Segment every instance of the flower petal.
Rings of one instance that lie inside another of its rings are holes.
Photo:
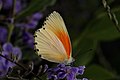
[[[36,13],[32,15],[32,19],[36,21],[40,20],[43,16],[43,14],[39,12]]]
[[[13,46],[12,45],[11,43],[5,43],[3,46],[3,50],[8,52],[11,53],[12,51]]]
[[[65,78],[67,74],[64,72],[59,72],[57,75],[58,79],[64,79]]]
[[[75,74],[73,73],[69,73],[66,77],[67,80],[74,80],[75,78]]]
[[[79,69],[78,67],[72,67],[71,70],[74,74],[78,73]]]
[[[20,48],[16,47],[14,47],[12,52],[13,56],[17,59],[15,60],[20,60],[22,56],[22,52],[21,52]]]
[[[0,27],[0,42],[6,42],[7,38],[7,29]]]
[[[82,80],[89,80],[87,78],[83,78]]]
[[[85,66],[79,66],[79,71],[77,72],[81,75],[83,75]]]

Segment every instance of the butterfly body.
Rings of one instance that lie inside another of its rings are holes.
[[[65,63],[67,64],[72,62],[73,60],[72,56],[71,55],[72,51],[70,39],[65,25],[63,20],[59,13],[58,13],[54,11],[54,12],[49,15],[51,16],[48,16],[46,21],[45,21],[43,26],[35,32],[35,43],[38,43],[35,46],[36,49],[38,49],[37,54],[42,56],[40,57],[42,58],[52,62],[61,63]]]

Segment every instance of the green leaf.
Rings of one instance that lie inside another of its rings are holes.
[[[108,17],[105,16],[105,17],[95,21],[94,23],[93,21],[93,24],[89,30],[89,34],[88,37],[99,40],[112,40],[116,39],[120,37],[120,34],[117,30],[113,24],[108,18]]]
[[[104,13],[105,14],[100,15],[102,14],[98,15],[98,17],[90,22],[87,27],[89,29],[88,33],[88,37],[93,39],[100,40],[105,40],[103,41],[108,40],[113,40],[119,38],[120,38],[120,32],[118,32],[115,26],[111,20],[109,19],[108,15]],[[116,15],[117,18],[120,23],[120,15],[117,14],[119,14],[120,14],[120,10],[114,9],[116,10],[113,10],[117,15]]]
[[[75,60],[75,65],[78,65],[76,66],[81,65],[85,65],[89,63],[92,59],[94,55],[94,51],[96,47],[97,44],[95,43],[97,43],[96,40],[92,40],[88,38],[84,37],[80,40],[77,41],[79,41],[75,47],[74,45],[73,51],[75,52],[73,52]]]
[[[31,60],[39,58],[39,57],[35,52],[35,51],[29,48],[30,49],[25,48],[23,50],[22,48],[23,58],[21,59],[26,60]],[[32,55],[32,56],[31,57],[31,55]]]
[[[116,76],[111,72],[106,69],[103,68],[103,67],[96,65],[92,65],[88,67],[87,67],[85,71],[84,76],[86,76],[88,79],[93,80],[107,80],[114,79]]]
[[[54,5],[53,4],[57,1],[55,0],[32,0],[28,7],[26,9],[19,13],[20,14],[16,16],[16,20],[18,18],[22,18],[32,14],[33,13],[37,11],[42,11],[43,10],[48,6]]]
[[[76,66],[81,65],[86,65],[91,61],[94,56],[94,50],[95,50],[97,45],[97,41],[89,38],[87,36],[89,35],[87,34],[89,30],[87,27],[79,36],[78,39],[77,38],[75,42],[74,40],[73,47],[73,53],[75,60],[75,64]]]

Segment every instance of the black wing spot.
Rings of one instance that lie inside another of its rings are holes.
[[[36,52],[40,50],[38,49],[33,50]]]
[[[40,32],[39,28],[37,31]]]
[[[34,45],[37,45],[37,42],[34,42]]]
[[[46,23],[43,24],[46,25]]]
[[[41,55],[38,56],[41,57]]]
[[[39,51],[39,49],[36,49],[36,51]]]
[[[46,29],[44,28],[43,28],[44,30]]]
[[[36,48],[34,51],[36,52]]]
[[[34,35],[34,37],[37,37],[37,35]]]

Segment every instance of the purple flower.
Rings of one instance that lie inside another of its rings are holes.
[[[15,11],[15,13],[19,13],[22,9],[22,5],[21,0],[16,0]]]
[[[2,4],[2,0],[0,0],[0,11],[2,7],[3,2]]]
[[[78,69],[79,67],[79,72],[78,70],[79,75],[83,75],[85,66],[79,66]]]
[[[7,73],[9,68],[7,67],[9,66],[5,64],[5,60],[1,60],[1,56],[0,59],[0,77],[4,77]]]
[[[12,49],[12,53],[14,54],[14,58],[16,62],[17,61],[21,59],[22,57],[22,53],[20,49],[21,48],[15,47]]]
[[[32,16],[28,16],[26,19],[26,22],[17,23],[15,24],[17,28],[18,27],[19,27],[23,29],[25,28],[26,29],[35,29],[38,24],[39,21],[42,17],[43,16],[42,13],[38,12],[36,14],[35,12]]]
[[[14,61],[18,62],[18,60],[20,60],[22,56],[22,52],[21,52],[20,48],[16,47],[13,47],[11,43],[5,43],[3,46],[3,48],[2,55],[9,59],[13,60]],[[0,77],[5,76],[7,73],[10,67],[11,68],[15,66],[15,64],[14,63],[0,56]]]
[[[13,3],[13,0],[2,0],[3,6],[4,9],[8,9],[12,7]]]
[[[8,72],[9,68],[11,65],[9,61],[4,58],[0,56],[0,77],[4,77]],[[3,55],[8,58],[8,53],[3,51],[2,54]],[[12,63],[12,65],[13,65],[13,64]]]
[[[43,16],[42,13],[38,12],[36,14],[35,12],[32,16],[32,18],[35,22],[36,21],[40,20]]]
[[[0,44],[2,41],[2,43],[6,42],[7,38],[7,30],[4,28],[0,27]]]
[[[82,80],[89,80],[87,78],[83,78]]]
[[[4,51],[12,53],[12,49],[13,47],[11,43],[6,43],[3,45],[3,49]]]
[[[42,14],[39,12],[38,12],[34,14],[33,15],[26,18],[26,23],[24,22],[14,24],[17,26],[15,27],[20,27],[23,31],[22,36],[23,34],[23,42],[24,42],[29,46],[31,47],[29,48],[34,48],[34,44],[32,43],[34,43],[34,39],[33,35],[26,31],[23,30],[28,29],[33,29],[37,26],[38,22],[42,17]]]
[[[13,6],[13,0],[1,0],[2,6],[2,8],[7,10],[12,8]],[[22,5],[21,0],[16,0],[15,7],[15,13],[17,13],[21,11],[22,9]]]
[[[20,49],[21,48],[16,47],[13,47],[11,43],[6,43],[3,45],[3,49],[2,54],[8,58],[14,60],[12,61],[17,61],[21,59],[22,55],[22,53]],[[15,64],[11,62],[7,60],[5,61],[8,61],[8,62],[10,66],[11,67],[15,66]]]
[[[34,48],[34,44],[32,43],[34,43],[34,39],[33,35],[28,32],[23,32],[23,42],[25,42],[30,48]]]
[[[44,65],[44,69],[43,73],[47,71],[48,67],[48,65]]]
[[[74,67],[63,65],[65,64],[59,64],[57,67],[48,69],[47,74],[48,79],[57,80],[61,79],[72,80],[76,80],[76,76],[78,75],[82,75],[84,71],[85,66]]]

